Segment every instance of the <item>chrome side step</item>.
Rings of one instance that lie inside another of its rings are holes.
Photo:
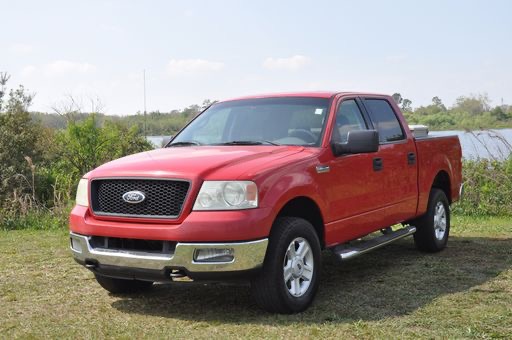
[[[335,246],[332,250],[341,260],[348,260],[363,254],[391,243],[400,239],[411,235],[416,232],[416,227],[412,226],[407,226],[407,227],[394,231],[385,234],[368,240],[362,240],[357,242],[356,244],[352,243]]]

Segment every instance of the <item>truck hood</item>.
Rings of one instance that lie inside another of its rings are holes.
[[[301,153],[306,148],[298,146],[265,146],[196,146],[164,148],[132,155],[109,162],[97,168],[88,174],[88,178],[109,177],[152,177],[193,179],[197,178],[210,179],[237,179],[251,173],[255,173],[259,169],[267,169],[272,166],[272,162]]]

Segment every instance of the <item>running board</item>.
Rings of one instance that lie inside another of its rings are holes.
[[[341,244],[331,249],[341,260],[348,260],[368,252],[372,250],[376,249],[413,234],[416,232],[416,227],[412,226],[407,226],[407,227],[394,231],[385,234],[381,236],[376,237],[366,241],[364,240],[360,241],[356,244]]]

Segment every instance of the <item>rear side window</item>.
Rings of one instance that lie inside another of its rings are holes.
[[[397,141],[405,139],[404,133],[398,120],[391,106],[386,100],[378,99],[365,99],[365,105],[369,111],[372,120],[378,131],[380,143],[383,143]]]

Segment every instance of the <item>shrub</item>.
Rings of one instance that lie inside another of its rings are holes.
[[[463,164],[463,176],[465,184],[465,193],[462,201],[457,204],[454,210],[459,213],[469,215],[512,215],[512,157],[504,161],[483,159],[475,160],[466,160]]]
[[[32,119],[28,111],[33,95],[28,93],[22,86],[15,90],[11,90],[5,103],[3,89],[8,77],[1,83],[0,102],[0,228],[7,229],[56,227],[66,225],[70,206],[72,202],[76,185],[82,175],[105,162],[134,153],[152,149],[152,145],[141,136],[137,126],[129,127],[121,122],[105,121],[101,125],[97,122],[95,114],[91,114],[83,121],[75,121],[72,114],[64,115],[68,120],[65,130],[59,131],[49,128],[42,127],[40,121]]]
[[[32,210],[22,215],[12,216],[14,215],[5,215],[0,218],[0,230],[18,230],[22,229],[41,230],[55,230],[59,229],[62,230],[67,229],[70,210],[70,207],[64,207],[66,208],[47,210],[49,209],[38,209]]]
[[[463,200],[455,206],[454,211],[468,215],[512,215],[512,145],[503,137],[496,133],[491,134],[492,138],[497,138],[510,154],[503,160],[504,153],[497,151],[498,155],[493,154],[492,148],[483,140],[482,135],[473,133],[473,137],[486,149],[490,156],[490,159],[463,160],[463,180],[465,183],[465,191]]]

